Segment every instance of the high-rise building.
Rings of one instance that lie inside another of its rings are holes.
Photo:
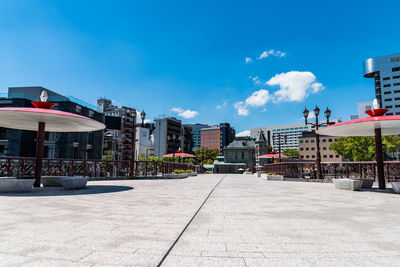
[[[103,147],[103,131],[72,133],[53,133],[47,132],[44,144],[44,157],[49,158],[86,159],[101,159]],[[37,86],[31,87],[10,87],[7,94],[0,96],[0,107],[32,107],[31,101],[38,101],[42,91],[46,91],[48,95],[48,101],[55,104],[54,109],[68,112],[88,117],[103,123],[104,121],[104,115],[94,106],[84,102],[71,96],[64,96],[42,87]],[[0,155],[12,156],[31,157],[35,156],[36,148],[36,144],[35,140],[36,136],[36,132],[12,129],[0,128]]]
[[[312,160],[312,161],[316,160],[316,153],[317,149],[316,144],[316,135],[314,131],[310,132],[303,132],[299,139],[299,152],[300,160]],[[330,149],[330,145],[335,142],[336,142],[338,137],[327,136],[319,135],[320,142],[320,146],[321,162],[343,162],[343,156],[341,156],[334,151]]]
[[[155,119],[154,130],[154,155],[160,158],[167,154],[176,152],[180,150],[185,153],[192,153],[193,147],[193,141],[192,128],[188,126],[182,125],[181,120],[163,115]]]
[[[194,144],[193,147],[194,151],[195,149],[199,149],[201,146],[201,129],[205,128],[210,127],[209,125],[196,123],[197,124],[186,124],[192,128],[193,140]]]
[[[223,153],[223,148],[226,147],[235,140],[235,131],[233,127],[231,127],[229,123],[222,123],[219,125],[201,129],[201,147],[213,148],[217,148],[222,155]]]
[[[400,53],[390,55],[372,58],[370,58],[364,61],[364,77],[369,78],[374,78],[375,90],[376,98],[381,108],[385,108],[389,110],[385,115],[400,115]]]

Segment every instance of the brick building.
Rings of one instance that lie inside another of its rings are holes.
[[[299,137],[299,152],[300,160],[316,160],[316,150],[317,152],[316,143],[316,136],[315,132],[303,132],[301,137]],[[330,145],[336,141],[338,137],[326,136],[320,136],[320,144],[321,162],[343,162],[343,156],[339,155],[334,151],[330,149]]]
[[[217,148],[220,153],[223,154],[223,149],[226,147],[235,140],[235,131],[233,127],[231,127],[229,123],[222,123],[218,126],[214,126],[206,128],[201,129],[201,147],[212,148]]]

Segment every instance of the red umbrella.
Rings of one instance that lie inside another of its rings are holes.
[[[260,158],[268,158],[266,159],[273,158],[279,158],[279,154],[274,153],[276,152],[271,152],[271,153],[259,156],[257,157]],[[285,155],[281,155],[280,158],[287,158],[289,157]]]
[[[175,157],[190,158],[195,158],[195,156],[191,154],[179,152],[175,153],[172,153],[164,155],[163,157]]]
[[[400,133],[400,116],[382,116],[389,110],[385,109],[373,109],[365,112],[372,117],[370,117],[352,120],[335,124],[318,130],[316,134],[332,136],[375,136],[377,169],[379,188],[384,190],[386,187],[384,173],[383,157],[382,142],[381,135],[394,135]]]

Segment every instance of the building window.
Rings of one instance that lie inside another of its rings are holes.
[[[309,143],[309,140],[305,140],[305,143]]]
[[[327,148],[325,147],[323,147],[323,150],[327,150]]]
[[[389,91],[385,91],[387,92],[384,92],[384,94],[391,94],[393,92]]]
[[[386,109],[392,108],[394,106],[385,106]]]
[[[300,148],[300,151],[303,151],[303,148]]]
[[[339,155],[336,155],[336,158],[339,158]]]
[[[394,93],[400,93],[400,90],[395,90]]]
[[[306,155],[306,158],[309,158],[309,155]]]
[[[327,158],[327,155],[323,155],[323,158]]]
[[[388,113],[385,115],[389,116],[394,114],[393,113]]]
[[[390,87],[392,85],[390,84],[387,84],[383,85],[383,87]]]
[[[392,68],[392,72],[395,72],[400,71],[400,67],[394,67],[396,68]]]
[[[393,100],[390,98],[386,99],[383,101],[388,102]]]
[[[395,100],[400,100],[400,98],[395,98]]]
[[[399,86],[400,84],[400,83],[394,83],[393,86]]]
[[[300,143],[303,143],[303,140],[300,140]]]
[[[309,151],[309,147],[306,147],[306,151]]]
[[[329,142],[333,142],[333,140],[331,139],[329,139]]]
[[[384,77],[383,80],[390,80],[390,77]]]
[[[312,158],[315,158],[315,155],[312,155]]]
[[[329,155],[329,158],[333,158],[333,155]]]
[[[314,143],[316,141],[313,139],[312,138],[311,143]]]
[[[302,154],[301,156],[302,160],[304,157]]]
[[[393,79],[399,79],[400,77],[400,76],[393,76]]]
[[[311,150],[314,151],[316,149],[313,147],[311,147]]]
[[[400,61],[400,57],[394,57],[396,58],[391,58],[391,62],[393,63],[394,62],[399,62]]]
[[[395,105],[396,108],[399,108],[400,106],[400,105]]]
[[[326,142],[326,139],[322,139],[322,142]]]
[[[243,150],[241,154],[242,158],[243,160],[244,158],[244,154]]]

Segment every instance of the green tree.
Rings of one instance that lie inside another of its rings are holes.
[[[374,137],[369,136],[367,137],[340,137],[336,142],[331,144],[330,148],[340,155],[344,156],[350,161],[370,161],[375,160],[375,142]],[[400,136],[385,136],[382,141],[383,145],[384,159],[386,160],[395,159],[395,153],[400,150]]]
[[[282,154],[289,157],[290,158],[299,158],[299,151],[296,149],[287,149],[283,151]]]
[[[112,150],[104,150],[102,157],[103,160],[113,160],[113,155]]]
[[[212,164],[216,158],[219,154],[219,152],[217,148],[207,148],[203,147],[196,150],[195,153],[196,159],[199,164]]]

